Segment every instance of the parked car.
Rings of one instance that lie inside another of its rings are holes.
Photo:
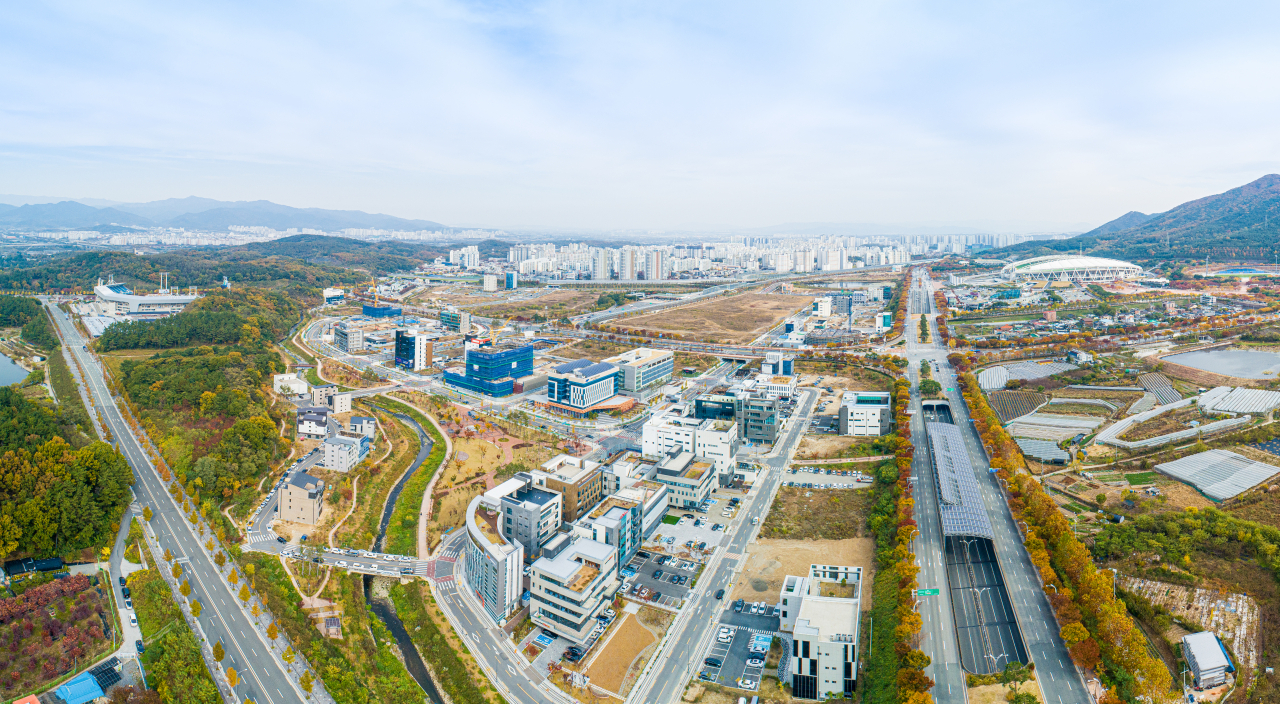
[[[663,570],[655,570],[652,576],[656,580],[662,578],[664,573]]]
[[[119,582],[121,587],[127,587],[127,582],[125,576],[124,577],[123,575],[119,577]]]
[[[138,626],[136,615],[132,614],[130,614],[130,625],[134,627]]]
[[[734,602],[734,612],[742,612],[745,605],[745,600],[740,598]]]
[[[764,667],[765,663],[764,659],[756,658],[751,658],[746,661],[746,666],[760,668]]]
[[[135,647],[138,654],[145,654],[146,650],[145,646],[142,640],[135,640]]]
[[[722,660],[718,658],[712,657],[708,657],[704,659],[704,664],[709,667],[713,667],[718,668],[722,666]]]
[[[126,597],[125,600],[125,605],[127,609],[132,610],[133,610],[134,607],[131,598]]]
[[[122,597],[126,599],[130,598],[131,594],[130,590],[127,586],[123,586],[121,590]]]

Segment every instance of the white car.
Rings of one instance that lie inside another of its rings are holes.
[[[137,618],[134,614],[130,614],[130,625],[134,627],[138,626]]]
[[[763,668],[765,664],[765,660],[758,658],[751,658],[746,661],[746,666],[753,668]]]
[[[748,679],[742,679],[741,682],[741,688],[750,690],[756,688],[757,684],[754,680]]]
[[[339,561],[335,564],[339,567],[343,568],[347,568],[349,564],[345,561]]]

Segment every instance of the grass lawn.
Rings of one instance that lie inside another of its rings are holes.
[[[680,518],[675,516],[669,515],[664,515],[662,519],[662,523],[670,525],[678,524]]]
[[[1140,472],[1142,473],[1127,474],[1126,478],[1130,485],[1150,484],[1156,480],[1158,473],[1154,472]]]

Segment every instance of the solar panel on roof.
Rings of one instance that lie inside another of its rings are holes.
[[[558,365],[554,368],[556,373],[569,373],[582,368],[591,366],[593,362],[587,359],[579,359]]]

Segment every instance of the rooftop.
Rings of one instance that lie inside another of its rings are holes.
[[[317,478],[304,472],[296,472],[289,478],[289,484],[307,491],[312,491],[324,487],[324,482]]]
[[[541,557],[533,565],[536,569],[554,578],[575,592],[583,592],[601,573],[601,569],[614,553],[614,548],[603,543],[584,538],[578,538],[553,558]]]
[[[475,523],[480,530],[481,534],[487,538],[491,544],[498,545],[502,545],[507,542],[502,536],[497,524],[501,514],[499,512],[491,510],[482,506],[477,509],[475,515],[477,519]]]
[[[603,501],[589,514],[589,518],[595,519],[602,516],[611,509],[618,508],[628,510],[637,506],[637,502],[624,499],[614,496],[610,496]]]
[[[603,360],[603,361],[619,365],[641,365],[656,359],[672,355],[671,351],[640,347]]]

